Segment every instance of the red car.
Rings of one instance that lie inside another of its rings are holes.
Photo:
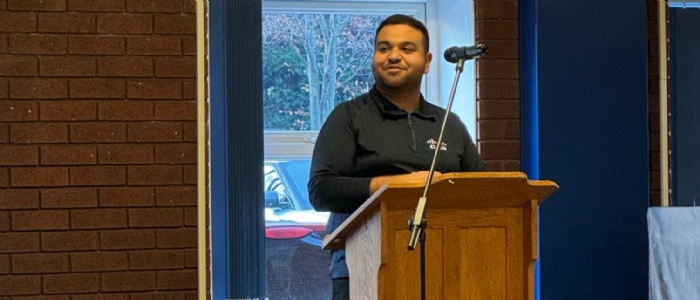
[[[284,299],[322,300],[331,298],[331,291],[332,285],[329,275],[330,252],[321,249],[322,240],[326,233],[325,230],[329,212],[316,212],[312,207],[308,198],[307,182],[309,177],[310,160],[299,160],[297,161],[269,162],[265,163],[265,203],[267,284],[268,296],[270,300]]]

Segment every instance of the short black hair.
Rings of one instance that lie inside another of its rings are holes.
[[[428,31],[425,25],[420,21],[410,16],[402,14],[395,14],[388,17],[382,21],[376,30],[375,35],[375,44],[378,34],[382,28],[388,25],[407,25],[422,32],[423,36],[423,45],[425,49],[426,53],[429,52],[429,36]]]

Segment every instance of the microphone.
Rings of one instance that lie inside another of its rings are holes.
[[[457,63],[460,59],[467,60],[474,59],[480,57],[488,52],[488,46],[481,44],[477,44],[479,45],[460,47],[454,46],[447,49],[444,53],[444,57],[448,62],[453,63]]]

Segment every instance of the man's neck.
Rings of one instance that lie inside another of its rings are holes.
[[[378,88],[379,92],[385,97],[390,100],[393,104],[402,109],[408,112],[412,112],[418,108],[420,104],[420,90],[418,89],[407,91],[400,91],[386,90]]]

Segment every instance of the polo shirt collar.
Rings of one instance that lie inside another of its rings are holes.
[[[399,116],[403,116],[408,115],[408,112],[398,107],[392,102],[387,98],[381,94],[374,85],[370,92],[371,96],[377,104],[381,111],[383,115]],[[437,113],[433,107],[427,103],[422,94],[421,93],[419,107],[414,111],[411,114],[421,117],[425,119],[436,119]]]

